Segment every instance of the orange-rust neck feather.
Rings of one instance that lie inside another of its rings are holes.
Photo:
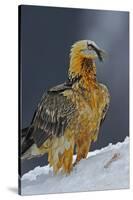
[[[97,84],[95,83],[97,82],[96,79],[96,66],[94,60],[91,58],[83,57],[82,55],[78,55],[78,53],[73,56],[71,56],[70,62],[69,75],[70,79],[75,79],[77,77],[81,77],[79,81],[78,85],[81,86],[86,89],[89,89],[93,87],[96,87]]]

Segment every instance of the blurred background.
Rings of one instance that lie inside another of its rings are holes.
[[[69,53],[71,46],[75,41],[85,39],[93,40],[103,49],[107,52],[107,56],[104,62],[102,63],[97,62],[97,76],[99,81],[108,87],[111,97],[110,107],[106,119],[101,128],[98,141],[92,145],[91,150],[99,149],[106,146],[110,143],[116,143],[125,139],[125,137],[129,135],[129,13],[120,11],[93,10],[83,9],[49,7],[31,6],[24,6],[19,7],[20,25],[20,52],[21,50],[20,67],[22,88],[20,88],[21,110],[20,114],[21,124],[21,128],[25,128],[29,125],[37,105],[39,102],[41,97],[46,89],[61,83],[67,79],[67,72],[69,64]],[[45,156],[27,161],[21,162],[21,170],[22,174],[30,170],[39,165],[41,166],[47,164],[47,154]]]

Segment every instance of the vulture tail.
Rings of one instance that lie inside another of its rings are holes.
[[[46,152],[45,151],[44,149],[42,153],[41,155],[41,153],[39,150],[38,146],[35,143],[32,137],[33,135],[34,128],[32,126],[30,127],[29,127],[22,129],[21,134],[21,157],[22,161],[24,159],[30,159],[35,157],[39,157],[41,156],[48,151],[47,150],[46,148]]]
[[[31,127],[27,127],[21,130],[21,151],[20,149],[21,155],[21,159],[30,159],[32,157],[32,153],[31,149],[34,144],[34,142],[32,138],[31,137],[33,130],[33,128]]]

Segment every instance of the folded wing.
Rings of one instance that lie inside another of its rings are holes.
[[[75,106],[70,99],[63,95],[63,91],[71,89],[72,88],[66,85],[67,84],[63,84],[56,87],[52,88],[44,94],[37,108],[28,131],[23,143],[22,148],[22,153],[24,153],[30,145],[31,147],[32,143],[34,143],[39,147],[49,138],[52,136],[56,135],[58,137],[62,136],[64,134],[65,130],[73,116],[75,112]]]

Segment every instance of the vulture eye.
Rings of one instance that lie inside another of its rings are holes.
[[[88,49],[90,50],[94,49],[92,47],[92,45],[88,44]]]

